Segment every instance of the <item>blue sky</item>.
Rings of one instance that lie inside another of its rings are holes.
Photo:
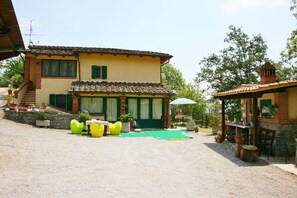
[[[29,43],[29,37],[24,35],[30,32],[30,20],[33,20],[33,34],[40,34],[31,38],[35,44],[45,45],[99,47],[144,50],[168,53],[174,56],[170,62],[182,72],[187,83],[192,83],[199,69],[200,60],[212,53],[217,53],[227,45],[223,42],[230,24],[239,27],[250,36],[260,33],[267,42],[269,59],[277,61],[280,53],[285,48],[286,40],[296,26],[296,21],[289,10],[290,0],[209,0],[205,1],[193,0],[87,0],[83,1],[75,0],[12,0],[26,47]]]

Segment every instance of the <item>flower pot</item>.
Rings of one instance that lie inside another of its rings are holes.
[[[15,110],[15,109],[17,105],[16,103],[9,103],[9,109],[11,110]]]
[[[12,90],[10,89],[8,89],[8,95],[12,95]]]
[[[235,140],[236,145],[237,144],[241,144],[241,137],[236,137]]]
[[[123,122],[122,125],[122,130],[120,131],[125,132],[130,132],[130,122]]]
[[[36,120],[36,126],[39,126],[46,127],[50,126],[50,120]]]

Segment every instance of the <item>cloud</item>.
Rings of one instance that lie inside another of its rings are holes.
[[[289,0],[226,0],[223,4],[223,10],[229,13],[233,13],[238,12],[244,10],[252,9],[257,8],[262,8],[262,9],[278,7],[284,6],[288,6],[289,4]]]

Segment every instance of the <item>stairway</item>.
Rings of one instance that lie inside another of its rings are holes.
[[[21,105],[24,106],[28,106],[35,105],[36,103],[36,91],[30,91],[26,93],[23,98],[21,102]]]

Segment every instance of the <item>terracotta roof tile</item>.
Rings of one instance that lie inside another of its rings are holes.
[[[277,82],[265,84],[242,84],[241,86],[234,89],[222,92],[214,93],[213,96],[216,97],[234,95],[239,94],[254,93],[264,91],[266,91],[279,88],[284,88],[288,87],[295,86],[297,87],[297,80],[289,80],[285,81]]]
[[[160,57],[162,62],[162,63],[172,58],[172,55],[164,53],[147,51],[131,50],[122,49],[110,48],[104,48],[84,47],[80,47],[60,46],[50,46],[34,45],[28,47],[30,48],[24,51],[26,53],[30,53],[39,55],[43,54],[48,55],[61,55],[68,56],[74,55],[78,53],[90,53],[109,54],[113,54],[130,55],[147,56]]]
[[[145,94],[166,95],[173,95],[175,94],[170,88],[166,86],[161,83],[139,82],[118,82],[98,81],[73,81],[68,92],[94,93],[108,93],[113,94],[111,93],[122,94]]]

